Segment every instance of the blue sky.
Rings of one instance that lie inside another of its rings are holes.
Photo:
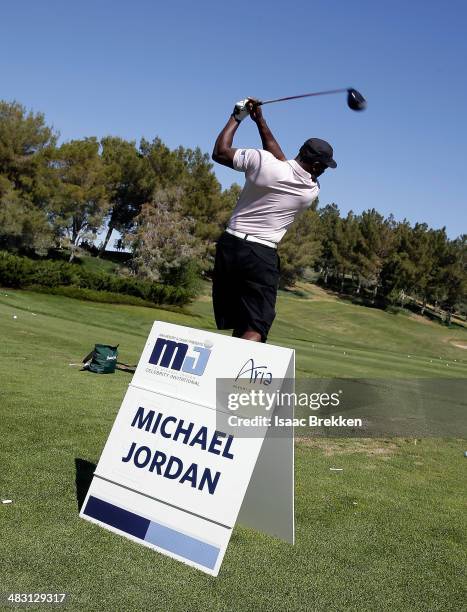
[[[359,0],[330,2],[298,0],[291,3],[258,0],[254,3],[123,0],[66,2],[53,0],[3,2],[0,23],[0,99],[18,100],[29,108],[45,113],[47,121],[60,131],[62,140],[94,135],[116,134],[132,140],[159,136],[171,147],[182,145],[210,151],[236,100],[250,95],[265,99],[331,88],[354,86],[368,98],[368,111],[356,114],[346,107],[344,95],[309,99],[268,106],[263,111],[286,155],[293,158],[305,138],[318,135],[333,144],[339,168],[327,171],[321,180],[320,205],[335,201],[344,213],[351,209],[357,212],[373,207],[386,215],[393,211],[396,218],[427,222],[432,228],[446,226],[451,238],[467,231],[466,163],[467,159],[467,82],[465,78],[467,3],[454,0],[444,3],[427,0],[379,2]],[[238,131],[235,145],[256,147],[261,145],[254,125],[247,118]],[[241,174],[216,165],[216,174],[224,187],[242,180]]]

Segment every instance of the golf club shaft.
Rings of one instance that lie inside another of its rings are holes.
[[[326,91],[309,93],[305,94],[298,95],[262,101],[259,102],[258,105],[263,105],[278,102],[296,99],[315,96],[332,94],[344,92],[348,91],[348,88],[342,88],[340,89],[330,90]]]

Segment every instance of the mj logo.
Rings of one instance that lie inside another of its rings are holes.
[[[190,350],[197,354],[193,355],[188,354],[189,345],[185,343],[172,341],[158,337],[151,355],[149,359],[149,363],[174,370],[196,375],[201,377],[204,372],[212,350],[201,346],[192,346]]]

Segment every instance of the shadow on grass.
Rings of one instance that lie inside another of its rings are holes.
[[[94,472],[96,468],[96,464],[80,458],[75,458],[75,470],[76,474],[75,476],[76,494],[78,509],[80,511],[85,499],[93,477]]]
[[[137,365],[132,365],[126,364],[119,362],[117,362],[115,369],[119,371],[131,374],[134,374],[136,370]],[[83,371],[90,372],[90,371],[89,367],[87,363],[83,362],[84,364],[82,368],[80,368],[80,371]],[[89,361],[91,357],[92,353],[85,358],[86,361]]]
[[[136,365],[133,365],[125,364],[121,362],[117,362],[116,369],[120,371],[129,373],[134,374],[136,369]]]
[[[301,289],[290,287],[280,287],[280,291],[281,291],[285,294],[289,295],[288,294],[301,298],[306,298],[311,297],[311,293],[305,291]]]

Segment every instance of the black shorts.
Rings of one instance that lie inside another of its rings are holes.
[[[245,240],[224,232],[217,243],[213,280],[213,305],[217,329],[234,329],[235,335],[241,335],[248,330],[260,332],[262,341],[265,342],[275,316],[275,305],[280,272],[280,261],[276,249],[257,243]]]

